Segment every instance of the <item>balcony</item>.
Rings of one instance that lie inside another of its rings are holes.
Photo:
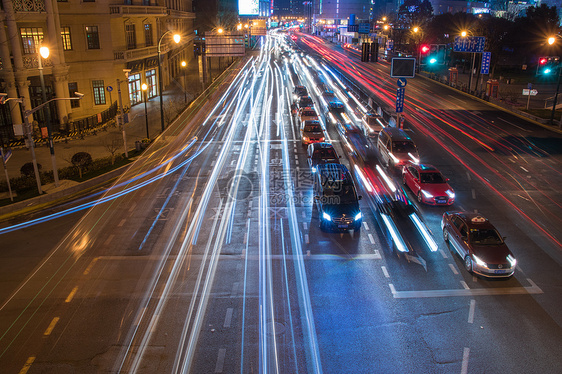
[[[167,8],[164,6],[153,6],[131,5],[110,5],[109,7],[110,13],[112,17],[131,16],[143,16],[150,15],[163,17],[167,16]]]

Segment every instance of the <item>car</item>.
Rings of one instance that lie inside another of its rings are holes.
[[[308,96],[308,89],[304,86],[295,86],[293,92],[293,96],[294,100],[296,100],[302,96]]]
[[[403,167],[403,182],[413,193],[417,198],[418,202],[430,205],[452,205],[455,201],[455,193],[452,187],[447,183],[449,179],[444,177],[434,166],[426,164],[415,164],[411,163]]]
[[[329,163],[340,163],[339,158],[332,144],[324,142],[320,142],[318,143],[313,143],[308,146],[307,153],[309,166],[314,174],[317,170],[318,165]]]
[[[500,278],[504,278],[511,277],[514,273],[517,262],[515,257],[506,244],[503,237],[499,233],[497,229],[490,223],[488,219],[477,213],[467,212],[445,212],[442,217],[441,225],[443,232],[443,237],[446,244],[457,252],[463,261],[465,269],[470,273],[476,274],[487,277]]]
[[[310,120],[314,120],[318,121],[319,119],[318,115],[314,108],[312,107],[303,107],[298,110],[298,114],[300,123],[304,121]]]
[[[314,105],[312,98],[309,96],[301,96],[296,100],[296,104],[297,108],[298,109],[306,107],[313,107]]]
[[[412,139],[401,129],[393,127],[386,127],[380,131],[377,140],[377,149],[381,158],[381,162],[386,164],[391,169],[402,166],[412,161],[416,163],[419,162],[419,156],[417,148]]]
[[[330,230],[345,231],[352,230],[356,231],[360,230],[362,222],[362,213],[359,206],[359,201],[362,197],[357,195],[354,183],[351,175],[345,165],[337,163],[328,163],[324,164],[319,164],[317,171],[314,175],[314,195],[315,205],[319,215],[319,225],[321,230]]]
[[[336,127],[338,131],[342,136],[346,136],[350,134],[351,133],[359,133],[359,129],[350,121],[341,120],[337,120]]]
[[[385,127],[381,121],[381,117],[374,113],[368,112],[363,115],[361,123],[363,128],[363,132],[365,137],[376,140],[380,131]]]
[[[334,93],[333,91],[329,90],[324,92],[321,96],[321,100],[324,107],[326,111],[329,111],[335,113],[339,113],[344,112],[345,108],[343,103],[337,97]]]
[[[308,145],[314,143],[324,142],[325,138],[323,130],[319,121],[317,120],[306,120],[302,122],[301,127],[302,145]]]

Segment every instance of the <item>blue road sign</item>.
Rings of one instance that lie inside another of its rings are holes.
[[[109,92],[111,92],[113,89],[113,87],[111,86],[107,86],[106,90]]]
[[[396,107],[396,113],[403,113],[404,101],[405,88],[403,87],[399,87],[397,88]]]
[[[405,87],[407,84],[407,80],[404,78],[399,78],[397,82],[398,87]]]
[[[464,37],[460,36],[456,36],[454,40],[454,46],[453,50],[456,52],[467,52],[480,53],[484,51],[485,43],[485,37],[479,36],[468,36]]]
[[[491,52],[483,52],[482,57],[481,74],[489,74],[490,64],[491,56]]]
[[[0,150],[0,156],[4,159],[4,163],[5,163],[11,158],[12,154],[12,150],[10,149],[4,151],[3,153],[1,149]]]

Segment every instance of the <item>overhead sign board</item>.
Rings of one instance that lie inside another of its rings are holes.
[[[362,23],[358,25],[358,33],[361,34],[369,34],[370,30],[370,24],[368,23]]]
[[[245,37],[243,33],[233,34],[222,34],[210,35],[206,32],[205,39],[206,57],[213,57],[236,56],[245,56]]]
[[[238,3],[239,15],[258,15],[259,13],[259,0],[238,0]]]
[[[415,78],[415,68],[416,58],[392,58],[391,65],[391,77],[396,78]]]
[[[453,50],[456,52],[467,52],[480,53],[484,51],[485,43],[485,37],[479,36],[468,36],[464,37],[460,36],[456,36],[454,40],[454,45]]]

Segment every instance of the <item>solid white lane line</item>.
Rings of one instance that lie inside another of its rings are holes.
[[[226,354],[226,349],[222,348],[220,350],[219,348],[218,355],[215,370],[214,372],[217,373],[221,373],[223,372],[224,362]]]
[[[386,267],[385,266],[381,266],[382,271],[384,275],[386,278],[390,278],[390,276]]]
[[[228,308],[226,313],[225,320],[223,327],[230,327],[231,325],[232,318],[233,314],[233,308]]]
[[[65,300],[66,304],[67,303],[71,302],[78,289],[78,287],[74,287],[69,294]]]
[[[47,329],[44,333],[44,336],[49,336],[55,327],[58,322],[60,318],[58,317],[54,317]]]
[[[394,295],[396,294],[396,290],[393,284],[389,284],[389,288],[390,288],[392,294]]]
[[[457,275],[458,273],[458,272],[453,264],[450,263],[449,266],[451,270],[453,273],[453,274]]]
[[[373,236],[371,236],[373,235],[369,233],[368,236],[371,243],[371,244],[375,244],[375,241]]]
[[[462,363],[461,374],[467,374],[468,372],[468,365],[470,350],[470,348],[465,347],[463,351],[463,356]]]
[[[468,319],[468,323],[472,324],[474,321],[475,305],[475,301],[473,298],[470,302],[469,312]]]

